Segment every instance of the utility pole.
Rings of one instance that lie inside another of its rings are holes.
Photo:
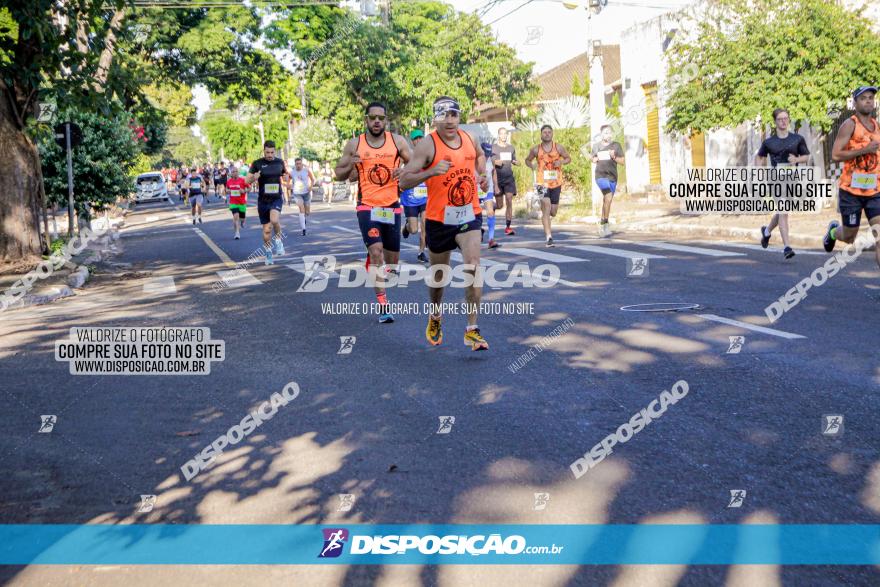
[[[306,99],[305,78],[306,72],[304,72],[300,77],[301,108],[302,112],[302,119],[305,120],[307,116],[307,103]]]
[[[593,16],[599,14],[603,7],[607,5],[607,0],[586,0],[587,20],[587,53],[589,68],[590,142],[588,148],[591,152],[593,144],[600,133],[600,127],[606,122],[604,87],[604,74],[601,43],[600,39],[594,39],[593,22]],[[603,196],[595,180],[595,168],[591,174],[591,207],[593,216],[598,217]],[[579,0],[563,0],[563,5],[569,9],[576,9],[581,5]]]
[[[265,143],[264,126],[263,122],[262,115],[259,116],[259,123],[254,126],[260,130],[260,149],[262,150],[263,146]]]
[[[590,4],[588,8],[588,33],[589,81],[590,132],[591,136],[591,142],[595,142],[600,133],[600,128],[606,121],[604,86],[604,73],[601,41],[593,37],[592,25],[593,21],[593,3],[599,3],[595,0],[589,0]],[[599,216],[601,212],[600,203],[604,198],[595,179],[595,168],[591,176],[591,190],[592,216]],[[600,5],[596,9],[596,15],[601,9]]]
[[[68,237],[72,239],[74,232],[74,198],[73,179],[72,156],[72,147],[70,123],[68,122],[64,124],[65,132],[66,156],[68,184]]]

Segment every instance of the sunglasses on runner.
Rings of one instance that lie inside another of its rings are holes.
[[[385,121],[386,117],[386,115],[369,115],[367,116],[370,121],[374,121],[378,120],[381,121]]]

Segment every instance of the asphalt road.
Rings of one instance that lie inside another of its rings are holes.
[[[297,215],[285,207],[286,254],[273,265],[247,264],[248,285],[215,289],[219,272],[231,270],[261,245],[256,217],[234,242],[228,212],[215,202],[196,231],[182,206],[144,205],[126,219],[121,255],[104,265],[80,294],[47,306],[5,312],[0,323],[0,377],[4,408],[0,413],[0,523],[151,523],[206,524],[455,523],[601,524],[690,523],[876,524],[880,513],[880,429],[874,421],[880,366],[875,348],[880,282],[872,253],[867,253],[806,297],[771,326],[763,310],[826,260],[825,252],[803,251],[792,260],[738,242],[688,242],[668,235],[595,238],[593,227],[557,227],[555,248],[545,249],[539,225],[518,226],[516,237],[497,236],[503,248],[483,253],[491,262],[541,264],[553,253],[564,282],[549,288],[522,287],[485,288],[483,302],[504,304],[514,313],[483,315],[479,323],[491,350],[475,354],[462,344],[465,316],[444,317],[444,344],[433,348],[424,341],[425,313],[398,315],[395,324],[378,324],[372,314],[326,314],[329,303],[373,303],[370,288],[340,288],[333,278],[322,293],[297,292],[303,280],[301,255],[335,255],[340,263],[362,263],[365,254],[350,207],[316,205],[308,236],[300,236]],[[300,585],[877,585],[880,573],[871,567],[570,566],[514,567],[468,565],[347,567],[69,566],[4,567],[0,578],[13,585],[265,584],[269,581]],[[54,346],[74,326],[194,326],[210,328],[211,338],[225,341],[226,360],[213,363],[209,376],[71,376],[67,363],[55,361]],[[291,380],[302,394],[209,468],[187,483],[179,467]],[[680,379],[688,382],[689,395],[577,480],[568,466]],[[421,306],[429,301],[423,284],[390,290],[390,301]],[[622,306],[671,302],[699,305],[681,312],[623,312]],[[844,415],[843,433],[822,434],[825,415]],[[628,256],[648,258],[647,275],[629,276]],[[137,513],[141,494],[157,495],[152,512]],[[43,414],[58,416],[52,433],[37,433]],[[449,434],[437,434],[440,417],[456,417]],[[350,354],[340,354],[340,337],[357,337]],[[730,507],[730,490],[746,490],[741,507]],[[444,301],[464,303],[463,289],[449,289]],[[730,336],[744,336],[740,353],[730,353]],[[350,511],[340,511],[341,493],[355,496]],[[546,508],[535,510],[535,493],[549,493]],[[404,262],[417,264],[411,245],[402,252]],[[522,356],[543,341],[542,351]]]

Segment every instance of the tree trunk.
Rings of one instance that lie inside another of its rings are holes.
[[[14,114],[10,107],[9,94],[0,83],[0,262],[27,260],[37,261],[41,252],[39,226],[39,211],[41,174],[39,153],[35,145],[16,123]]]
[[[111,64],[115,53],[116,35],[120,28],[126,14],[125,9],[120,9],[115,12],[110,22],[104,43],[105,45],[100,57],[94,83],[95,87],[98,92],[103,92],[108,78]]]

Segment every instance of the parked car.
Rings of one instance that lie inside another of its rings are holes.
[[[138,175],[135,182],[135,202],[139,203],[143,202],[161,200],[171,201],[167,187],[163,177],[160,172],[149,172]]]

